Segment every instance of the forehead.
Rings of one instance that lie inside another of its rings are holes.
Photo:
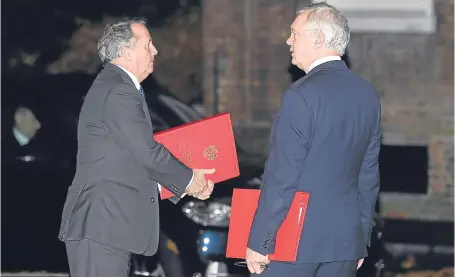
[[[305,26],[306,25],[308,16],[311,11],[309,10],[305,10],[305,11],[298,15],[293,22],[291,26],[291,29],[294,30],[302,30]]]
[[[149,32],[147,28],[142,24],[135,23],[131,25],[131,28],[135,36],[140,40],[140,39],[151,40],[151,37]]]

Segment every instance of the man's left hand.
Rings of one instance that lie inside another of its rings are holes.
[[[269,264],[270,262],[268,259],[268,254],[267,256],[263,256],[263,255],[250,249],[251,248],[247,248],[246,255],[246,262],[250,273],[261,274],[264,269],[265,265]]]

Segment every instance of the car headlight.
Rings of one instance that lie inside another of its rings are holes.
[[[189,201],[183,205],[182,209],[183,213],[195,223],[200,224],[204,226],[221,227],[226,227],[229,225],[229,221],[231,210],[230,206],[222,203],[216,202]]]

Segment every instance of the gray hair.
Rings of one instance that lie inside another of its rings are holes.
[[[133,18],[131,19],[124,19],[111,24],[108,24],[105,28],[98,42],[97,48],[99,56],[103,65],[121,56],[121,50],[125,47],[134,48],[136,41],[134,34],[131,28],[131,24],[139,24],[146,25],[146,20],[142,19]]]
[[[344,54],[350,38],[350,33],[347,19],[343,14],[334,7],[324,2],[318,2],[298,8],[296,13],[299,15],[304,12],[310,10],[307,20],[312,26],[312,31],[323,33],[325,38],[324,46],[336,50],[340,55]]]

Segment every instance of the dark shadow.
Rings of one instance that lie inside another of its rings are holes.
[[[428,189],[428,155],[426,146],[408,146],[382,145],[381,148],[379,159],[381,182],[381,192],[388,192],[413,193],[420,194],[426,194]]]
[[[187,1],[173,0],[162,1],[158,0],[134,0],[125,2],[104,0],[92,1],[88,0],[70,1],[45,0],[41,1],[24,0],[22,1],[4,1],[2,5],[3,11],[1,21],[2,25],[11,27],[2,29],[3,42],[1,52],[3,58],[1,62],[2,68],[2,76],[7,73],[31,77],[44,72],[48,64],[58,59],[68,47],[68,41],[76,30],[87,23],[99,23],[104,17],[111,17],[118,18],[132,15],[147,19],[149,28],[165,25],[168,18],[178,11],[185,12],[189,11],[191,7],[200,6],[200,0],[191,0]]]

